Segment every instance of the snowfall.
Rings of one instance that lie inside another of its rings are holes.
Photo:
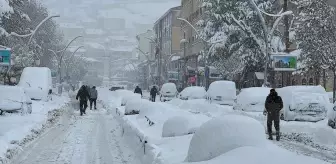
[[[281,121],[282,141],[268,141],[265,131],[265,119],[262,112],[239,112],[234,110],[229,106],[222,106],[208,103],[205,99],[186,100],[174,99],[168,102],[149,102],[149,93],[145,92],[143,98],[128,90],[110,91],[106,88],[99,88],[98,111],[88,110],[86,115],[79,116],[77,101],[74,98],[75,93],[64,94],[60,96],[54,95],[53,100],[48,102],[38,101],[33,101],[33,111],[32,115],[6,114],[1,117],[2,125],[0,133],[0,163],[8,163],[15,164],[24,163],[28,164],[35,163],[43,164],[48,163],[58,164],[71,163],[75,164],[86,163],[173,164],[189,163],[202,164],[217,164],[228,163],[237,164],[241,163],[260,164],[271,162],[277,164],[283,163],[294,164],[319,164],[336,163],[336,131],[326,125],[326,120],[315,123],[305,122],[289,122]]]

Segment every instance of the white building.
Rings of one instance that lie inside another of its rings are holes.
[[[138,47],[138,58],[140,61],[147,60],[147,57],[144,55],[149,55],[151,52],[151,42],[149,38],[151,38],[155,35],[154,34],[152,30],[147,30],[147,32],[143,33],[140,34],[136,36]]]

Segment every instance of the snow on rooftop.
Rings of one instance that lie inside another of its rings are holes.
[[[74,52],[78,47],[70,47],[67,49],[71,52]],[[77,52],[85,52],[87,51],[83,48],[79,48],[81,49],[77,50]]]
[[[81,29],[85,27],[81,26],[80,26],[74,23],[60,23],[60,27],[63,28],[81,28]]]
[[[98,49],[102,49],[106,48],[102,45],[98,43],[92,42],[86,42],[88,43],[84,43],[86,44],[93,48]]]
[[[103,30],[99,29],[86,29],[85,32],[86,34],[93,35],[103,35],[105,32]]]
[[[171,59],[171,61],[175,61],[180,59],[182,57],[178,56],[173,56]]]
[[[123,51],[132,52],[133,48],[134,47],[117,47],[113,48],[109,48],[109,50],[114,51]]]
[[[80,57],[84,60],[90,62],[99,62],[99,61],[93,58],[87,57]]]

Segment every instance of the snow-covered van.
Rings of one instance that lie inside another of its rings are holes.
[[[160,92],[160,101],[165,102],[165,101],[169,101],[176,97],[178,93],[176,86],[174,83],[166,83],[162,85]]]
[[[333,107],[329,100],[328,94],[322,86],[290,86],[286,87],[277,89],[278,94],[283,98],[284,107],[281,111],[281,119],[288,121],[307,121],[316,122],[325,119],[327,115],[327,111]]]
[[[28,95],[32,100],[39,100],[48,101],[48,94],[50,89],[51,91],[52,87],[52,82],[51,71],[49,68],[45,67],[25,67],[21,75],[20,80],[18,84],[18,86],[23,87]]]
[[[216,81],[211,83],[207,92],[207,100],[211,102],[209,103],[216,103],[222,105],[228,105],[233,106],[236,98],[236,86],[234,82],[230,81]]]

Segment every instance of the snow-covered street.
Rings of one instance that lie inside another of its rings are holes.
[[[262,113],[233,111],[232,107],[210,104],[202,99],[198,100],[187,100],[173,99],[172,101],[164,103],[160,102],[151,103],[146,100],[140,101],[136,100],[128,100],[126,106],[120,106],[120,101],[125,97],[132,97],[133,92],[125,91],[119,91],[113,92],[101,90],[105,98],[104,102],[110,109],[109,113],[117,117],[123,126],[123,130],[124,136],[140,154],[143,158],[143,163],[155,162],[165,164],[187,163],[186,159],[193,151],[197,153],[197,151],[191,149],[195,134],[199,137],[200,133],[200,128],[204,130],[207,125],[214,120],[234,114],[235,115],[247,116],[256,120],[262,125],[266,122]],[[308,161],[313,164],[326,162],[336,164],[336,142],[335,137],[336,131],[326,125],[325,120],[317,123],[303,122],[291,122],[281,121],[281,130],[283,134],[280,142],[276,141],[267,141],[267,135],[261,134],[262,145],[266,145],[267,150],[274,152],[280,151],[281,153],[273,157],[283,159],[277,163],[282,163],[288,161]],[[212,163],[220,163],[227,161],[243,162],[243,159],[232,159],[235,153],[242,151],[246,151],[251,153],[255,150],[245,150],[244,143],[237,142],[243,146],[239,149],[233,149],[211,160],[203,162]],[[213,144],[210,140],[215,140],[219,137],[213,134],[211,138],[204,136],[198,142],[201,146],[203,142],[207,141],[208,143],[202,147],[210,151],[217,149],[207,145]],[[130,109],[136,107],[140,110],[140,114],[130,115],[125,115]],[[215,144],[223,145],[219,149],[225,148],[231,141],[225,143],[224,139],[219,143]],[[259,155],[250,157],[250,161],[257,161]],[[224,129],[231,126],[229,123],[226,128],[225,122],[221,122]],[[252,125],[250,130],[257,134]],[[226,132],[231,135],[237,135],[233,132]],[[138,151],[145,147],[144,152]],[[205,149],[203,154],[208,151]],[[253,138],[254,134],[249,137]],[[213,132],[209,131],[208,134]],[[244,121],[240,123],[244,124]]]
[[[46,164],[50,163],[55,164],[103,164],[124,164],[128,163],[133,164],[138,164],[139,162],[126,145],[121,137],[121,129],[118,122],[112,117],[106,115],[106,111],[99,106],[99,111],[87,111],[87,115],[83,116],[78,116],[78,111],[73,111],[65,112],[60,121],[56,126],[50,129],[40,137],[23,149],[22,153],[11,164]]]

